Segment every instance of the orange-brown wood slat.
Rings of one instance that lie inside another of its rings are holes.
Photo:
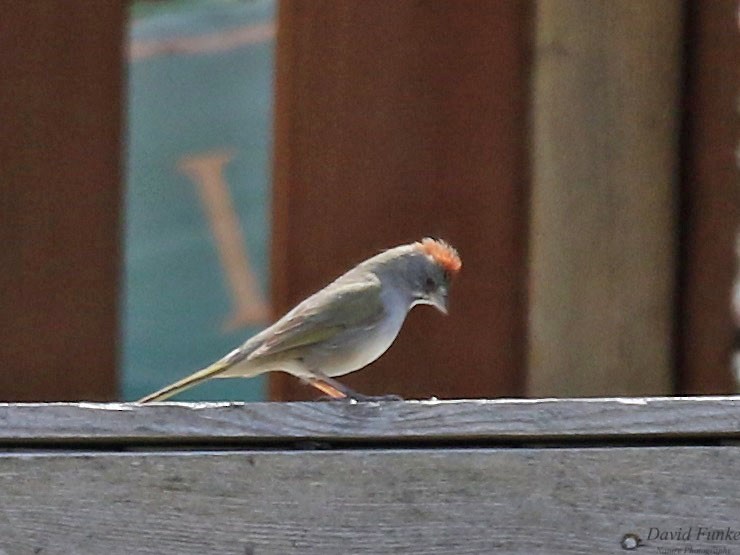
[[[115,361],[116,357],[119,248],[120,175],[123,65],[122,56],[126,3],[112,1],[95,4],[79,0],[67,2],[4,2],[0,19],[0,184],[0,314],[0,397],[1,401],[111,399],[116,395]]]
[[[414,308],[394,346],[370,368],[342,379],[350,386],[368,394],[396,393],[406,397],[491,397],[523,394],[525,349],[525,277],[528,167],[527,151],[528,61],[530,38],[530,3],[513,1],[484,2],[346,1],[281,2],[280,6],[277,54],[272,293],[277,316],[359,261],[383,248],[435,234],[448,240],[460,249],[463,271],[452,291],[450,316],[445,318],[428,307]],[[278,374],[270,378],[273,399],[303,399],[315,394],[292,377]]]
[[[732,284],[736,269],[735,256],[735,238],[738,232],[738,170],[736,157],[740,126],[737,109],[740,90],[740,37],[738,37],[737,4],[736,0],[720,0],[713,2],[689,2],[688,7],[687,48],[687,88],[684,153],[683,207],[681,218],[683,236],[678,349],[679,393],[727,393],[735,390],[730,364],[735,330],[730,307]]]
[[[730,366],[735,331],[730,306],[732,284],[736,270],[735,239],[738,232],[739,199],[737,153],[740,125],[737,110],[740,93],[740,41],[737,16],[738,3],[734,0],[717,0],[710,2],[689,2],[687,17],[687,89],[684,152],[683,208],[681,218],[683,234],[678,349],[679,393],[704,394],[730,393],[736,389]]]

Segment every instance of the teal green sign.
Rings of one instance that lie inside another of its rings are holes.
[[[157,3],[158,9],[134,8],[129,41],[127,178],[125,199],[121,358],[121,396],[130,401],[210,364],[269,323],[268,260],[270,220],[270,169],[275,1],[225,1]],[[180,400],[260,400],[266,398],[264,378],[214,380],[175,397]]]

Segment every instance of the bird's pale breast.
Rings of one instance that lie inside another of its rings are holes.
[[[331,342],[327,349],[322,349],[315,363],[322,372],[332,377],[340,376],[361,368],[369,364],[381,356],[393,343],[401,328],[407,313],[407,303],[398,299],[392,294],[385,294],[382,299],[384,306],[384,316],[375,325],[355,330],[348,330],[337,336],[336,341]]]

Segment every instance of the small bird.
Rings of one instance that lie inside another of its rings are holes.
[[[251,377],[270,371],[283,371],[295,376],[333,398],[369,399],[333,379],[366,366],[382,355],[394,341],[410,309],[418,304],[429,304],[447,315],[449,283],[463,265],[455,248],[442,240],[425,238],[420,241],[392,248],[362,262],[313,295],[304,300],[277,321],[210,366],[141,399],[139,403],[163,400],[210,378]]]

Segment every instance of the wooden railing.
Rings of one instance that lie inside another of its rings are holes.
[[[740,397],[490,401],[212,404],[174,403],[140,406],[129,404],[0,404],[0,554],[17,554],[310,554],[591,554],[639,552],[740,554]]]

